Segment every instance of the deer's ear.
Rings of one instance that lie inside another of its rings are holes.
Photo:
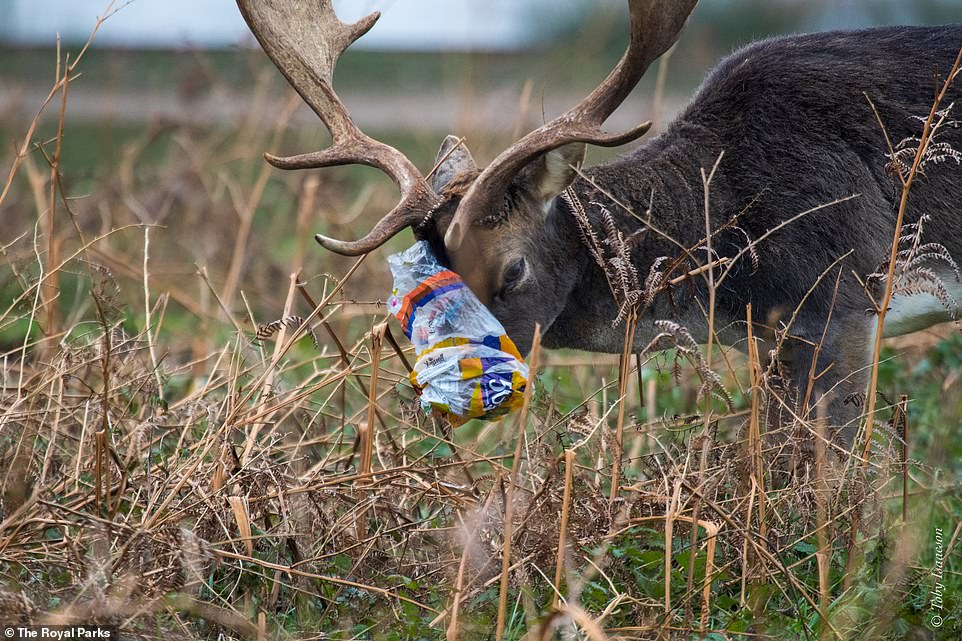
[[[438,152],[435,162],[436,168],[431,177],[431,187],[439,194],[458,174],[477,171],[477,166],[470,152],[464,144],[462,139],[449,134],[444,140]]]
[[[547,153],[529,164],[524,171],[525,185],[536,199],[547,202],[557,196],[569,186],[577,176],[577,170],[584,162],[587,146],[583,143],[571,143]]]

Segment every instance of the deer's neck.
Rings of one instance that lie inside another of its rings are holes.
[[[623,349],[626,313],[635,305],[646,302],[644,316],[638,321],[634,348],[640,349],[655,335],[654,320],[671,318],[681,321],[699,343],[707,338],[707,325],[694,299],[705,289],[700,278],[689,286],[673,290],[672,295],[651,295],[650,289],[675,258],[683,257],[686,249],[698,247],[705,236],[705,225],[693,225],[691,221],[704,221],[704,191],[702,168],[707,176],[715,163],[718,148],[705,132],[694,136],[675,130],[667,133],[628,156],[586,170],[585,177],[576,181],[565,197],[559,198],[560,218],[566,221],[570,242],[579,244],[583,267],[580,278],[569,294],[567,306],[545,335],[547,347],[565,347],[618,353]],[[724,199],[724,190],[713,184],[711,190],[712,200]]]

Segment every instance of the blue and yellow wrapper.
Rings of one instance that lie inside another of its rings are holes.
[[[418,358],[410,377],[425,410],[445,414],[456,426],[472,418],[496,419],[520,407],[528,380],[528,367],[500,323],[455,273],[443,267],[432,253],[427,242],[421,240],[406,251],[387,258],[394,276],[394,287],[388,305],[414,346]]]

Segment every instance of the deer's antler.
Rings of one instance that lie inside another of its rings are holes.
[[[624,133],[607,133],[602,128],[603,123],[627,97],[653,61],[673,45],[697,0],[628,0],[630,16],[630,41],[625,54],[603,82],[578,105],[525,136],[499,155],[478,177],[467,192],[446,232],[444,242],[449,251],[458,251],[473,224],[500,210],[508,184],[526,165],[539,156],[569,143],[582,142],[608,147],[626,144],[647,132],[652,123],[646,122]]]
[[[377,168],[392,178],[401,192],[401,200],[367,235],[356,241],[342,241],[318,235],[317,240],[326,248],[345,255],[359,255],[373,250],[406,227],[418,223],[438,205],[440,199],[410,160],[396,149],[366,135],[353,122],[347,110],[332,88],[334,68],[343,51],[372,27],[381,14],[376,12],[353,24],[344,24],[337,17],[330,0],[237,0],[237,4],[252,32],[270,59],[326,126],[332,137],[332,145],[325,150],[287,157],[265,154],[266,160],[276,167],[284,169],[301,169],[353,164],[361,164]]]

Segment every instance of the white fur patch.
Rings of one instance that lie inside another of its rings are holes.
[[[947,309],[946,304],[928,292],[910,295],[893,295],[891,306],[887,315],[884,330],[884,337],[890,337],[905,334],[924,329],[938,323],[953,320],[953,310]],[[962,287],[953,274],[944,276],[943,282],[946,289],[955,300],[957,306],[954,311],[957,316],[962,313],[958,306],[962,301]]]

